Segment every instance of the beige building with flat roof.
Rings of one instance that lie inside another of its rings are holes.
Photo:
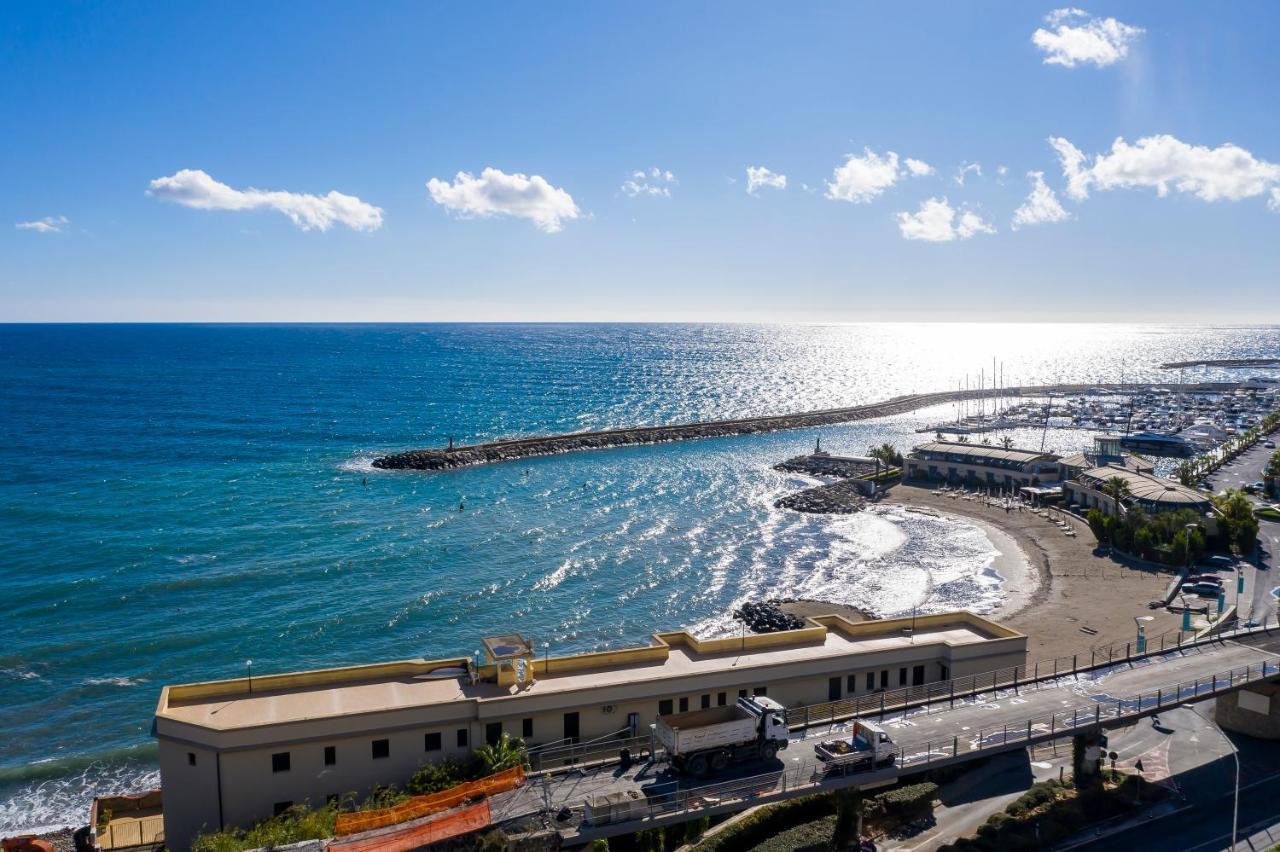
[[[171,849],[186,850],[197,833],[226,826],[247,826],[295,803],[321,804],[335,795],[368,793],[375,785],[404,784],[421,764],[447,757],[461,757],[506,732],[533,745],[569,739],[587,741],[618,732],[644,732],[657,715],[732,703],[742,694],[766,694],[789,708],[1024,664],[1027,640],[1022,634],[969,612],[932,615],[910,618],[852,623],[835,615],[807,618],[803,629],[722,639],[700,639],[685,632],[655,633],[646,646],[561,657],[537,658],[532,645],[516,634],[485,640],[485,659],[410,660],[363,666],[164,687],[156,710],[154,732],[159,742],[167,842]]]

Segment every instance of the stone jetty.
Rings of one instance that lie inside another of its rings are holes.
[[[988,398],[997,395],[995,390],[982,389],[903,395],[872,404],[791,414],[658,426],[628,428],[505,440],[467,446],[406,451],[376,458],[372,463],[375,468],[390,470],[445,470],[467,466],[577,451],[661,443],[673,441],[800,429],[883,417],[964,399]],[[1103,388],[1119,392],[1145,390],[1152,384],[1065,384],[1059,385],[1003,388],[998,392],[1004,395],[1042,395],[1050,393],[1081,393],[1090,388]],[[1173,383],[1158,386],[1176,390],[1211,389],[1209,385],[1181,385]],[[1232,382],[1215,386],[1219,389],[1236,387]]]

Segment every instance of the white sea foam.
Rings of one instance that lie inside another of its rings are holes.
[[[94,686],[101,685],[109,685],[123,687],[137,686],[147,682],[147,678],[135,678],[120,676],[118,677],[95,677],[87,678],[82,682],[86,685]]]
[[[65,827],[78,827],[87,823],[91,802],[95,796],[111,794],[137,794],[160,786],[160,773],[156,767],[129,762],[94,762],[64,776],[53,779],[37,779],[7,787],[0,801],[0,834],[7,835],[18,833],[47,831]]]

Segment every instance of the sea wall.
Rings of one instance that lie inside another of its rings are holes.
[[[879,418],[964,399],[992,398],[998,393],[988,389],[903,395],[872,404],[791,414],[659,426],[627,428],[506,440],[452,448],[414,450],[378,457],[372,463],[375,468],[390,470],[444,470],[466,466],[577,451],[662,443],[674,441],[799,429]],[[1185,391],[1220,391],[1237,388],[1236,383],[1142,384],[1071,384],[1004,388],[999,393],[1005,396],[1037,396],[1052,393],[1081,393],[1093,388],[1121,393],[1157,387]]]

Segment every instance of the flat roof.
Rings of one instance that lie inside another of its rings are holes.
[[[1088,484],[1103,487],[1107,481],[1113,477],[1123,479],[1128,483],[1130,495],[1141,502],[1169,504],[1184,506],[1188,508],[1205,506],[1211,503],[1207,495],[1171,480],[1113,465],[1089,469],[1080,475],[1080,480],[1092,480]]]
[[[1006,449],[988,445],[956,442],[936,441],[922,444],[915,447],[915,451],[934,452],[968,456],[974,458],[1026,463],[1039,460],[1054,461],[1059,457],[1054,454],[1020,449]]]
[[[550,659],[550,674],[540,671],[532,685],[504,687],[492,682],[469,683],[469,677],[457,675],[457,661],[404,661],[400,670],[369,677],[371,666],[255,678],[252,694],[237,681],[166,687],[156,716],[219,731],[468,701],[482,703],[665,680],[686,676],[733,672],[745,673],[757,669],[890,650],[941,644],[954,646],[1022,636],[1014,631],[967,612],[918,617],[914,638],[904,631],[911,618],[853,624],[833,615],[806,620],[806,628],[794,631],[797,641],[779,643],[780,634],[748,635],[746,651],[737,646],[739,639],[699,640],[684,633],[657,634],[660,646]],[[582,665],[584,659],[621,655],[621,661],[606,660],[597,665]],[[432,666],[451,670],[448,676],[436,677],[426,674]],[[771,642],[767,647],[751,647],[753,640]],[[627,655],[651,657],[627,662]],[[417,665],[420,675],[402,670]],[[556,672],[557,664],[568,670]]]

